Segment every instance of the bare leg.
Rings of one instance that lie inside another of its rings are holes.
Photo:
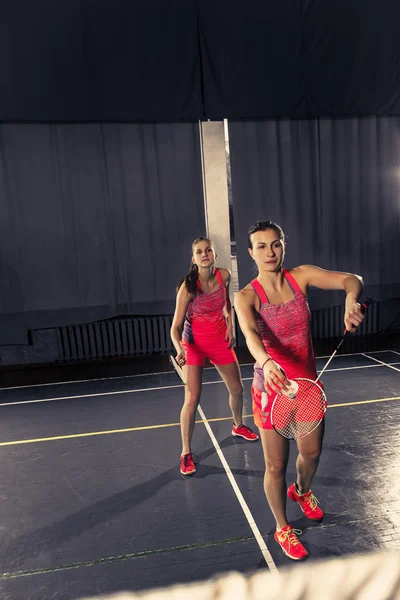
[[[195,424],[195,414],[199,402],[201,390],[201,386],[203,367],[188,365],[190,366],[186,366],[186,380],[184,404],[182,408],[180,417],[182,444],[182,454],[187,454],[191,452],[190,446]]]
[[[302,495],[308,492],[313,478],[318,467],[321,452],[324,433],[324,419],[321,424],[311,433],[307,436],[298,440],[297,443],[299,453],[296,464],[297,474],[297,485],[298,493]]]
[[[264,454],[265,464],[264,489],[271,510],[275,518],[277,526],[279,529],[288,525],[286,517],[286,482],[285,478],[287,465],[289,454],[289,441],[281,436],[273,430],[259,429]]]
[[[229,405],[233,416],[233,420],[236,426],[242,425],[243,411],[243,389],[238,362],[225,365],[215,365],[229,392]]]

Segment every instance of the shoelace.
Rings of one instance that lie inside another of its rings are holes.
[[[183,455],[180,460],[181,464],[186,467],[188,464],[189,460],[192,460],[192,454],[190,453]]]
[[[302,534],[302,530],[292,528],[292,529],[284,531],[278,531],[278,538],[281,543],[288,541],[290,546],[294,546],[300,543],[300,542],[297,536]]]
[[[187,466],[189,461],[191,461],[193,464],[194,466],[194,457],[198,456],[194,453],[189,453],[184,455],[183,455],[180,460],[180,463],[184,466],[186,467]]]
[[[253,433],[251,429],[245,425],[243,424],[238,427],[235,426],[238,431],[243,429],[249,432]]]
[[[316,509],[318,504],[319,504],[319,500],[313,495],[315,494],[311,494],[309,497],[304,500],[309,503],[311,509],[314,510]]]

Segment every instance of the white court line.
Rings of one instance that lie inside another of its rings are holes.
[[[145,373],[108,377],[87,379],[56,382],[51,382],[36,384],[31,384],[19,386],[4,387],[0,387],[0,391],[31,388],[51,386],[66,385],[84,383],[119,380],[122,379],[129,379],[137,377],[149,377],[161,375],[169,375],[174,374],[176,377],[175,371],[168,371]],[[204,370],[212,370],[215,368],[211,366],[209,367],[205,367]],[[251,366],[254,364],[252,363],[240,365],[243,366]]]
[[[198,410],[213,444],[235,493],[251,529],[260,548],[262,554],[271,572],[272,571],[277,571],[276,565],[269,551],[246,502],[239,488],[226,459],[200,405],[198,405]]]
[[[92,382],[96,382],[112,380],[127,379],[137,377],[153,376],[173,373],[173,371],[165,371],[163,372],[147,373],[118,376],[97,378],[79,380],[63,381],[49,382],[37,384],[29,384],[20,386],[0,387],[0,391],[6,390],[10,390],[41,387],[84,383]]]
[[[328,369],[324,372],[346,371],[348,370],[367,369],[378,367],[389,366],[389,364],[384,363],[380,361],[376,361],[380,364],[360,365],[349,367],[345,367]],[[318,373],[322,371],[322,368],[321,370],[317,370],[317,374]],[[400,364],[400,363],[393,363],[393,365]],[[377,360],[371,357],[369,357],[373,360]]]
[[[334,357],[336,358],[352,356],[363,355],[368,354],[368,353],[364,353],[359,352],[355,353],[348,353],[338,354]],[[400,354],[393,350],[374,350],[376,351],[371,351],[370,353],[375,354],[379,353],[392,352]],[[316,359],[323,359],[330,358],[331,355],[322,356],[317,356]]]
[[[106,381],[110,380],[110,381],[123,379],[127,379],[145,377],[149,377],[161,375],[166,375],[175,374],[175,371],[161,371],[163,372],[148,373],[144,373],[118,376],[97,378],[78,380],[50,382],[43,383],[37,384],[31,384],[19,386],[5,387],[0,387],[0,391],[20,389],[41,387],[52,386],[65,385],[85,383]],[[205,369],[213,369],[213,367],[208,367]]]
[[[143,373],[110,377],[96,378],[56,382],[49,382],[45,383],[24,385],[20,386],[0,387],[0,391],[41,387],[52,386],[77,384],[103,381],[135,378],[136,377],[149,377],[159,375],[170,375],[174,371],[161,371],[163,372],[147,373]],[[336,355],[336,358],[361,355],[363,353],[351,353],[345,354]],[[372,353],[392,352],[400,355],[400,353],[393,350],[381,350],[379,351],[372,351]],[[253,366],[255,363],[244,363],[239,366],[242,367]],[[316,359],[325,359],[331,356],[317,356]],[[214,369],[214,367],[205,367],[204,371]]]
[[[72,396],[64,396],[41,399],[16,401],[0,403],[0,406],[7,406],[29,404],[62,400],[71,400],[85,398],[89,398],[113,395],[117,395],[151,391],[156,391],[179,388],[184,388],[183,384],[178,384],[176,385],[164,386],[149,388],[143,388],[106,392],[101,392],[97,393]],[[225,383],[221,380],[217,381],[205,382],[201,385],[208,385]]]
[[[134,393],[156,391],[172,389],[183,388],[183,384],[178,384],[174,385],[154,387],[150,388],[143,388],[96,393],[71,396],[64,396],[39,399],[17,401],[0,403],[0,407],[7,406],[31,404],[40,403],[63,400],[69,400],[107,396]],[[334,369],[329,369],[325,372],[332,372],[354,370],[386,366],[390,367],[391,365],[370,357],[381,364],[355,366],[351,367],[345,367]],[[211,385],[225,383],[221,380],[217,380],[217,381],[203,382],[202,385]],[[242,381],[251,381],[254,377],[248,377],[246,378],[242,378]],[[396,369],[395,370],[400,371],[400,369]]]
[[[389,366],[391,365],[379,361],[380,364],[361,365],[349,367],[334,368],[328,369],[324,373],[343,371],[355,370],[362,369],[381,368],[384,366]],[[241,377],[242,381],[248,381],[253,379],[253,377]],[[322,369],[318,370],[317,369],[317,374],[321,372],[323,370]],[[394,363],[392,364],[394,365],[400,364],[400,363]]]
[[[382,365],[392,369],[398,372],[400,372],[400,368],[395,367],[393,364],[386,363],[375,358],[376,357],[367,356],[365,353],[364,355],[365,357],[378,363],[380,363],[380,365]]]
[[[118,391],[97,393],[80,395],[72,396],[65,396],[41,399],[30,400],[16,401],[12,402],[0,403],[0,407],[3,406],[7,406],[39,403],[46,402],[56,401],[61,400],[71,400],[85,398],[91,398],[112,395],[117,395],[149,391],[156,391],[161,390],[178,388],[182,388],[184,386],[182,384],[178,385],[160,387],[150,388],[143,388],[127,390],[122,390]],[[214,382],[217,383],[223,383],[222,381],[220,382]]]

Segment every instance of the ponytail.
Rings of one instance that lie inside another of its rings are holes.
[[[184,282],[186,289],[189,294],[196,296],[198,292],[198,286],[197,286],[199,270],[197,265],[192,260],[190,270],[188,274],[182,279],[176,289],[177,293]],[[208,242],[213,247],[212,241],[206,237],[197,237],[192,243],[192,253],[195,245],[199,242],[204,241]]]
[[[181,281],[177,287],[176,291],[178,292],[182,284],[185,283],[185,286],[188,293],[192,295],[197,295],[198,287],[197,288],[198,276],[198,266],[192,262],[191,267],[189,272]]]

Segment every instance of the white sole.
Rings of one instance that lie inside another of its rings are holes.
[[[280,545],[281,544],[278,544],[281,548],[282,551],[285,556],[292,560],[301,561],[301,560],[305,560],[308,556],[308,553],[305,557],[299,558],[293,557],[286,552]]]
[[[246,441],[250,442],[254,442],[259,441],[259,438],[253,439],[249,439],[242,435],[235,433],[232,432],[232,436],[237,437],[239,437],[245,440]]]

